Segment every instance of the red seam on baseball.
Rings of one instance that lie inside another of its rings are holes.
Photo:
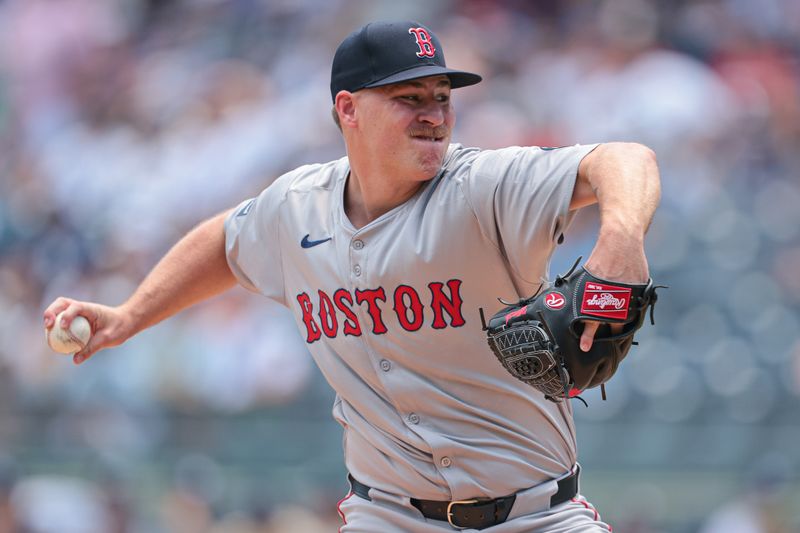
[[[86,343],[83,343],[71,330],[71,326],[70,324],[70,328],[64,330],[67,334],[70,340],[71,340],[80,346],[81,348],[85,347]]]
[[[73,334],[70,328],[64,328],[59,324],[54,324],[49,330],[46,336],[47,344],[52,350],[56,350],[55,349],[51,341],[51,336],[55,334],[57,335],[60,333],[52,331],[57,328],[61,331],[65,333],[68,339],[76,343],[82,349],[87,345],[78,338]]]

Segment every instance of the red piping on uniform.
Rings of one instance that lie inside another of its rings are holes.
[[[345,516],[341,510],[341,506],[347,499],[351,497],[354,493],[351,491],[343,498],[338,502],[336,508],[339,515],[343,522],[343,526],[347,524]],[[341,533],[341,525],[338,529],[338,533]]]
[[[594,520],[599,522],[599,514],[596,509],[587,502],[582,500],[578,500],[577,498],[572,498],[571,501],[575,503],[579,503],[583,505],[586,509],[591,510],[594,514]],[[610,532],[614,531],[610,525],[606,524],[608,527],[608,531]]]

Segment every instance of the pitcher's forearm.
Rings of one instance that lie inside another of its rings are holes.
[[[177,243],[173,247],[157,264],[127,301],[120,308],[130,317],[134,334],[163,320],[194,304],[219,294],[235,286],[236,280],[227,263],[225,251],[224,221],[228,211],[205,221],[192,230]]]
[[[571,208],[578,208],[595,202],[599,203],[600,225],[597,240],[586,265],[594,275],[609,279],[631,283],[640,283],[648,280],[649,272],[644,250],[644,238],[660,199],[660,179],[655,154],[647,147],[634,143],[611,143],[601,145],[585,157],[581,163],[571,204]]]
[[[651,222],[660,199],[660,180],[655,154],[648,148],[634,143],[612,143],[598,147],[596,157],[592,159],[591,164],[587,169],[587,178],[599,204],[601,222],[600,237],[606,232],[615,237],[620,234],[629,239],[642,240]]]

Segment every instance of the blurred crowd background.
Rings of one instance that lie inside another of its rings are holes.
[[[367,20],[417,18],[438,32],[450,65],[484,74],[484,83],[454,92],[458,119],[454,141],[489,148],[518,144],[553,146],[616,140],[640,141],[657,150],[662,174],[664,199],[648,236],[647,249],[654,279],[670,286],[657,305],[655,320],[608,388],[608,402],[589,392],[589,408],[575,404],[585,492],[617,532],[773,533],[800,531],[800,64],[800,4],[794,0],[548,0],[534,1],[156,0],[6,0],[0,3],[0,518],[0,533],[251,533],[336,531],[336,502],[348,491],[341,456],[341,433],[329,415],[333,395],[320,376],[285,310],[240,288],[168,321],[79,367],[46,349],[41,320],[42,309],[58,295],[119,305],[164,252],[195,223],[257,193],[283,172],[305,163],[325,161],[343,156],[343,142],[330,117],[329,74],[333,50],[343,37]],[[555,272],[591,249],[596,212],[581,213],[553,261]]]

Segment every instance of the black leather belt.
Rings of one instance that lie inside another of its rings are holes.
[[[422,500],[411,498],[411,504],[415,507],[427,518],[435,520],[447,521],[453,527],[459,529],[483,529],[503,522],[507,519],[517,495],[513,494],[508,496],[492,499],[472,499],[457,501]],[[558,481],[558,491],[550,498],[550,509],[575,497],[578,492],[578,482],[580,467],[576,465],[575,473]],[[349,479],[353,493],[362,498],[371,501],[369,494],[370,487],[361,483],[348,474]]]

